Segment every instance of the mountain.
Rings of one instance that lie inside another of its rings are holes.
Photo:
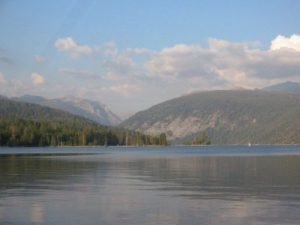
[[[59,122],[66,121],[64,122],[73,121],[77,121],[75,120],[82,121],[88,123],[92,123],[92,121],[85,119],[67,112],[60,110],[35,104],[23,102],[18,102],[20,101],[10,99],[4,96],[0,96],[0,118],[4,118],[8,117],[15,118],[19,118],[37,120],[46,120],[61,121]]]
[[[263,88],[263,90],[274,91],[284,91],[294,93],[299,93],[300,95],[300,83],[292,82],[283,82],[285,83],[281,83],[270,86]]]
[[[157,134],[163,132],[167,134],[168,140],[174,143],[180,143],[193,140],[202,131],[206,131],[213,145],[214,144],[245,144],[249,142],[256,144],[285,144],[300,143],[300,95],[292,93],[279,92],[275,91],[251,90],[225,90],[223,91],[211,91],[195,93],[170,100],[154,106],[144,111],[139,112],[123,122],[120,126],[131,129],[140,131],[151,134]]]
[[[49,107],[62,110],[73,114],[78,115],[96,122],[99,124],[110,126],[115,126],[121,122],[120,118],[108,109],[105,105],[98,102],[89,100],[72,97],[67,97],[55,99],[47,99],[39,96],[25,95],[16,99],[20,101],[31,103],[39,104],[40,105]]]
[[[66,145],[70,146],[101,145],[165,145],[167,144],[165,136],[150,136],[120,128],[103,126],[85,118],[60,110],[36,104],[23,102],[0,96],[0,146],[50,146]]]

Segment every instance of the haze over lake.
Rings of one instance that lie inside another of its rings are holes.
[[[130,225],[151,224],[231,224],[299,224],[300,218],[300,146],[294,146],[215,147],[178,147],[156,148],[119,148],[115,147],[103,148],[0,148],[0,224],[126,224]]]

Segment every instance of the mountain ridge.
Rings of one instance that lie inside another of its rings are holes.
[[[163,132],[167,134],[168,139],[174,143],[181,143],[184,141],[191,141],[199,132],[203,131],[207,132],[213,144],[245,144],[249,142],[259,144],[287,144],[300,143],[300,95],[292,93],[284,93],[272,91],[258,90],[220,90],[218,91],[210,91],[195,93],[166,101],[151,107],[148,109],[137,113],[128,119],[121,123],[123,127],[151,134],[155,134]]]
[[[28,95],[24,95],[15,99],[19,101],[37,104],[48,107],[58,109],[89,119],[98,123],[99,124],[109,126],[115,126],[121,122],[121,119],[115,114],[105,105],[101,103],[94,101],[79,98],[71,97],[66,97],[50,99],[45,98],[40,96]]]
[[[287,82],[280,83],[265,87],[261,90],[274,91],[282,91],[294,93],[299,93],[300,95],[300,83],[287,81]]]
[[[16,99],[11,99],[5,96],[0,96],[0,116],[3,118],[10,117],[15,118],[19,118],[35,120],[46,120],[51,121],[49,120],[60,121],[68,121],[81,120],[88,123],[95,123],[88,119],[70,113],[65,111],[45,106],[42,106],[38,104],[20,101]]]
[[[24,102],[0,96],[0,146],[81,146],[91,145],[96,146],[121,145],[131,145],[135,146],[140,145],[165,145],[167,144],[165,136],[151,136],[117,127],[111,127],[98,124],[91,120],[58,109],[54,109],[46,106],[42,106],[37,104]]]

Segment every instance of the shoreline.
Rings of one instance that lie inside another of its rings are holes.
[[[88,145],[84,146],[80,145],[72,146],[73,145],[53,146],[0,146],[0,150],[2,148],[104,148],[154,148],[165,148],[176,147],[174,148],[181,147],[189,147],[194,148],[198,147],[202,148],[203,147],[207,148],[212,147],[247,147],[250,149],[254,147],[267,146],[299,146],[300,148],[300,143],[298,144],[253,144],[249,147],[248,144],[227,144],[221,145],[223,144],[199,145],[149,145],[143,145],[139,146],[129,145],[125,146],[119,145],[110,145],[106,146],[100,145]]]

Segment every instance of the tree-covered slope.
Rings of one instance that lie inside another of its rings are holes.
[[[88,120],[64,111],[42,106],[35,104],[16,101],[3,96],[0,96],[0,117],[13,117],[26,119],[41,120],[62,121],[67,122],[74,121],[87,123],[91,123],[92,122]]]
[[[213,91],[196,93],[184,96],[161,103],[136,114],[122,123],[121,126],[131,129],[153,134],[163,132],[167,134],[168,139],[174,142],[179,143],[193,140],[198,133],[205,130],[208,134],[212,144],[245,144],[249,142],[260,144],[285,144],[300,143],[300,95],[296,94],[257,90],[253,91],[249,90],[232,90],[230,91]]]
[[[166,144],[165,137],[161,136],[162,135],[156,136],[145,135],[139,132],[135,132],[120,128],[116,128],[103,126],[84,118],[62,111],[34,104],[15,101],[4,97],[0,97],[0,146],[40,146],[75,145],[158,145],[162,145]]]
[[[97,123],[102,125],[113,126],[119,124],[121,120],[103,104],[95,101],[91,101],[86,99],[82,99],[73,97],[69,97],[53,99],[47,99],[39,96],[25,95],[15,99],[24,102],[32,103],[48,107],[65,111],[82,117],[87,118]]]

